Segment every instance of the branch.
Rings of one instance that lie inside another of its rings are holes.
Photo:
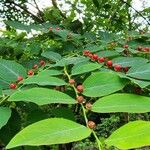
[[[55,8],[59,10],[61,16],[66,19],[66,17],[61,11],[58,7],[57,4],[56,0],[52,0],[52,3]]]
[[[43,20],[42,20],[38,17],[32,13],[27,9],[19,4],[18,4],[13,1],[10,2],[15,5],[16,6],[17,6],[23,10],[28,14],[30,15],[36,20],[40,22],[43,22]]]
[[[35,4],[36,8],[37,9],[42,20],[44,21],[43,14],[41,10],[40,10],[36,1],[37,0],[33,0]]]
[[[131,6],[133,5],[131,5],[125,1],[123,0],[119,0],[124,3],[130,7],[138,14],[145,20],[147,20],[145,21],[149,24],[147,25],[150,25],[150,23],[145,16],[144,16],[138,11],[133,7]]]

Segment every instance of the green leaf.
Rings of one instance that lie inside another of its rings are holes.
[[[0,129],[7,123],[11,115],[11,109],[6,107],[0,107]]]
[[[69,33],[69,31],[65,30],[53,30],[54,33],[59,36],[64,40],[66,40]]]
[[[102,65],[97,63],[92,63],[88,62],[90,63],[84,63],[76,64],[72,69],[71,75],[72,73],[72,75],[76,75],[85,73],[93,71],[100,68],[101,66],[102,68]]]
[[[126,79],[122,79],[116,74],[109,72],[98,72],[100,73],[95,73],[87,78],[84,82],[83,84],[84,88],[83,94],[86,96],[94,97],[98,97],[108,95],[115,92],[120,90],[124,87],[126,83]]]
[[[58,70],[54,70],[50,69],[52,70],[44,70],[37,74],[40,76],[55,76],[63,74],[63,72]]]
[[[104,50],[106,51],[101,51],[97,53],[99,57],[110,57],[119,56],[119,53],[115,51],[111,50]]]
[[[120,149],[131,149],[146,146],[150,146],[150,121],[132,121],[134,122],[129,122],[129,123],[121,127],[114,132],[105,140],[105,143],[109,146],[114,146]]]
[[[0,139],[1,143],[4,143],[2,144],[7,145],[10,140],[21,130],[21,123],[22,121],[19,114],[18,113],[15,109],[11,109],[11,116],[8,121],[6,125],[1,128],[0,133]]]
[[[75,104],[77,102],[74,99],[66,94],[55,90],[43,88],[34,88],[26,90],[23,91],[19,91],[15,93],[11,96],[10,97],[8,100],[9,101],[23,101],[37,103],[35,104],[42,105],[54,103],[71,104]]]
[[[13,148],[18,146],[27,145],[33,146],[40,145],[48,145],[57,144],[68,143],[81,140],[87,137],[91,134],[91,130],[88,128],[75,122],[66,119],[60,118],[50,118],[52,119],[47,119],[40,121],[28,126],[18,133],[9,143],[6,148],[7,149]]]
[[[145,64],[149,61],[147,59],[139,57],[119,57],[115,58],[111,61],[113,61],[113,65],[119,64],[120,65],[123,67],[129,67],[137,65]]]
[[[56,65],[57,66],[64,66],[72,64],[75,64],[83,62],[87,62],[89,59],[85,57],[81,56],[79,57],[72,57],[64,58],[57,62]]]
[[[106,44],[99,45],[91,44],[89,45],[87,45],[85,49],[86,49],[93,53],[101,50],[105,50],[103,49],[108,45]]]
[[[45,85],[60,86],[68,84],[63,80],[56,77],[48,77],[41,75],[43,76],[37,75],[35,76],[33,76],[22,81],[21,83],[26,84],[35,84],[43,86]]]
[[[114,94],[101,98],[94,103],[92,109],[92,111],[102,113],[122,112],[135,113],[141,113],[150,112],[150,97],[148,97],[132,94],[120,93],[122,94],[118,93],[116,94]]]
[[[16,61],[5,60],[1,59],[0,62],[0,78],[2,78],[4,80],[12,82],[16,81],[18,76],[21,76],[25,78],[26,76],[26,72],[25,68],[21,65],[15,62]]]
[[[60,60],[61,59],[61,55],[55,52],[51,51],[46,51],[44,52],[40,55],[51,60],[55,62]]]
[[[135,66],[129,69],[128,73],[127,71],[127,76],[129,76],[137,79],[150,80],[150,63],[146,64],[144,64]]]

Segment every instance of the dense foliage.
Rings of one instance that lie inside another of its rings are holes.
[[[36,18],[30,15],[29,19],[25,12],[20,11],[17,15],[11,14],[8,10],[8,14],[18,18],[5,21],[7,28],[6,32],[1,30],[0,45],[0,143],[0,147],[3,148],[17,150],[45,150],[49,149],[56,150],[97,150],[142,149],[144,150],[149,149],[150,143],[150,63],[150,34],[147,27],[141,31],[137,30],[138,24],[130,21],[133,19],[130,13],[130,9],[131,0],[126,2],[122,1],[102,1],[98,0],[88,1],[82,0],[79,5],[78,1],[71,2],[66,0],[66,2],[72,7],[68,7],[71,14],[68,15],[61,11],[56,2],[57,1],[53,1],[53,7],[47,8],[36,16]],[[4,0],[1,4],[7,6],[6,3],[14,2],[22,6],[26,11],[26,1],[21,0],[11,1]],[[76,11],[82,13],[83,19],[82,24],[79,20],[75,20]],[[26,25],[28,19],[35,24]],[[140,13],[149,21],[149,17],[145,14]],[[9,19],[4,10],[3,13],[5,18]],[[120,5],[121,7],[120,11],[117,10]],[[19,22],[26,22],[24,24]]]

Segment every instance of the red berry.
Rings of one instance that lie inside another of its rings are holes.
[[[90,129],[94,129],[96,126],[95,122],[91,121],[88,121],[88,126]]]
[[[58,28],[57,26],[56,30],[60,30],[59,26]]]
[[[83,53],[83,55],[88,56],[88,54],[91,52],[88,50],[84,50]]]
[[[92,59],[93,59],[93,55],[90,53],[87,55]]]
[[[99,59],[98,58],[98,55],[97,54],[93,54],[93,55],[92,59],[95,60]]]
[[[78,85],[77,87],[77,91],[80,93],[83,92],[83,85]]]
[[[91,110],[92,106],[93,105],[89,102],[87,103],[86,104],[86,109]]]
[[[122,47],[128,49],[130,47],[127,45],[125,45]]]
[[[149,52],[149,48],[147,47],[145,47],[144,50],[145,52]]]
[[[17,80],[18,82],[23,80],[23,77],[22,76],[18,76]]]
[[[75,84],[75,80],[74,79],[70,79],[69,82],[71,84]]]
[[[120,71],[121,69],[121,65],[117,64],[118,65],[114,65],[114,70],[116,71]]]
[[[112,67],[112,63],[113,64],[111,60],[107,61],[106,65],[109,67]]]
[[[142,51],[142,47],[140,46],[138,46],[137,49],[138,51]]]
[[[36,63],[33,67],[33,69],[39,68],[38,67],[38,65]]]
[[[84,97],[82,96],[78,96],[77,99],[78,103],[83,103],[84,101]]]
[[[45,65],[45,61],[43,60],[41,60],[40,63],[40,65],[43,65],[41,66]]]
[[[51,27],[48,29],[51,31],[54,29]]]
[[[123,72],[128,72],[129,68],[127,67],[126,66],[123,70],[125,71]]]
[[[140,87],[136,87],[134,90],[135,93],[137,94],[141,94],[142,93],[142,89]]]
[[[99,59],[98,57],[98,62],[101,63],[103,63],[105,61],[104,57],[100,57]]]
[[[28,73],[29,76],[35,75],[34,74],[33,70],[29,70]]]
[[[17,87],[15,83],[12,83],[9,85],[10,89],[16,89],[16,87]]]

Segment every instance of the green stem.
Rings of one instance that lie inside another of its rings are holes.
[[[95,138],[98,145],[99,150],[103,150],[103,147],[101,142],[98,138],[94,130],[92,130],[92,132]],[[85,121],[87,128],[88,126],[88,121],[86,113],[86,109],[84,108],[83,104],[80,104],[82,109],[83,114]],[[72,77],[68,74],[66,66],[64,68],[64,72],[68,79],[69,81],[71,78]],[[73,85],[70,86],[73,88],[77,98],[78,95],[79,96],[75,86]]]
[[[92,132],[97,142],[99,150],[103,150],[103,147],[101,142],[98,138],[94,130],[92,130]]]
[[[4,97],[0,102],[0,105],[10,97],[8,96]]]

